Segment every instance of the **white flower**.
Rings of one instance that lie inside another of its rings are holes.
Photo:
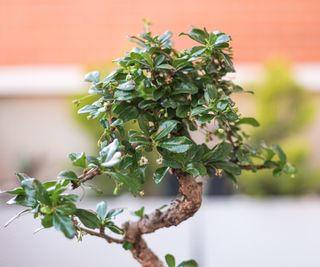
[[[157,159],[156,162],[157,164],[161,165],[163,162],[163,158],[161,157]]]
[[[148,164],[148,159],[147,158],[143,156],[143,157],[140,158],[139,162],[138,162],[140,166],[144,166],[144,165]]]

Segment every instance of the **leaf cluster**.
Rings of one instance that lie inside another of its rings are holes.
[[[106,203],[99,203],[95,211],[77,208],[75,203],[77,199],[77,195],[66,193],[67,189],[77,188],[98,175],[104,175],[115,181],[115,193],[122,189],[142,197],[146,174],[145,170],[150,163],[145,155],[150,152],[157,153],[158,157],[157,161],[158,167],[152,176],[156,184],[160,183],[168,172],[182,172],[194,176],[220,176],[224,174],[235,182],[243,170],[271,169],[274,175],[285,173],[293,175],[296,169],[287,162],[286,156],[280,147],[276,145],[268,146],[264,144],[253,147],[248,140],[248,136],[241,128],[244,123],[256,127],[260,124],[253,118],[242,117],[235,103],[231,98],[231,94],[245,92],[240,86],[226,78],[227,73],[235,72],[232,61],[232,49],[230,45],[231,37],[223,32],[209,32],[205,29],[194,28],[189,32],[180,34],[194,40],[197,44],[191,48],[180,51],[172,48],[171,31],[159,36],[146,32],[138,36],[130,36],[131,40],[140,45],[117,60],[118,68],[102,79],[96,70],[87,74],[84,80],[90,83],[89,94],[99,96],[98,100],[81,107],[78,112],[87,115],[89,119],[98,119],[104,132],[98,141],[99,153],[95,157],[82,152],[68,154],[72,164],[83,172],[79,176],[74,170],[65,170],[59,173],[57,180],[44,183],[23,174],[17,174],[22,186],[6,192],[15,196],[8,203],[24,206],[36,217],[40,217],[44,228],[54,227],[63,232],[66,237],[71,238],[82,235],[81,224],[88,229],[98,229],[102,235],[106,229],[121,235],[123,230],[115,224],[113,219],[121,210],[107,210]],[[207,142],[200,144],[195,142],[191,136],[191,131],[198,131],[205,135]],[[139,125],[138,129],[127,129],[126,126],[133,121]],[[136,212],[136,216],[143,217],[144,209]],[[215,145],[209,147],[209,141],[213,141]]]

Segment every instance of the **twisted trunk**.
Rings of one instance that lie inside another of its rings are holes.
[[[197,212],[201,205],[202,199],[202,183],[196,181],[196,178],[179,171],[176,171],[176,175],[179,183],[179,194],[170,204],[169,208],[163,212],[157,208],[153,213],[144,216],[143,218],[138,221],[134,222],[129,221],[125,223],[123,227],[125,231],[125,240],[133,245],[131,252],[134,258],[144,267],[164,267],[163,263],[153,252],[147,245],[142,236],[144,234],[151,233],[161,228],[165,228],[177,225],[191,217]]]

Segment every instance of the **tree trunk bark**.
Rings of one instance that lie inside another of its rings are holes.
[[[177,225],[191,217],[197,212],[201,205],[202,199],[202,183],[197,181],[196,178],[179,171],[175,171],[179,184],[179,194],[171,203],[169,207],[164,211],[157,209],[152,213],[143,217],[143,218],[138,221],[134,222],[129,221],[125,223],[123,227],[125,231],[125,240],[133,245],[131,252],[134,258],[140,263],[142,267],[162,267],[166,266],[162,262],[147,245],[141,235],[151,233],[161,228],[165,228]]]

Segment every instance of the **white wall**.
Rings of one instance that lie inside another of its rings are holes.
[[[190,258],[197,259],[201,267],[282,267],[286,266],[295,267],[320,267],[319,249],[320,245],[320,200],[310,198],[290,199],[257,200],[241,197],[234,197],[230,198],[207,198],[198,214],[188,221],[176,228],[165,229],[153,234],[145,236],[150,246],[158,255],[163,257],[167,253],[175,254],[179,261]],[[39,225],[28,215],[11,224],[8,228],[0,228],[0,267],[21,267],[25,266],[40,267],[72,266],[83,267],[93,266],[98,267],[139,267],[128,252],[124,251],[119,245],[109,245],[105,241],[86,236],[83,242],[71,241],[66,239],[59,233],[54,230],[44,230],[35,235],[31,234]],[[112,207],[129,207],[130,211],[147,204],[147,211],[166,203],[169,199],[144,199],[140,200],[124,197],[109,202]],[[16,213],[17,209],[0,206],[0,225]],[[94,208],[95,203],[89,201],[81,205]],[[121,219],[126,219],[128,215]]]

